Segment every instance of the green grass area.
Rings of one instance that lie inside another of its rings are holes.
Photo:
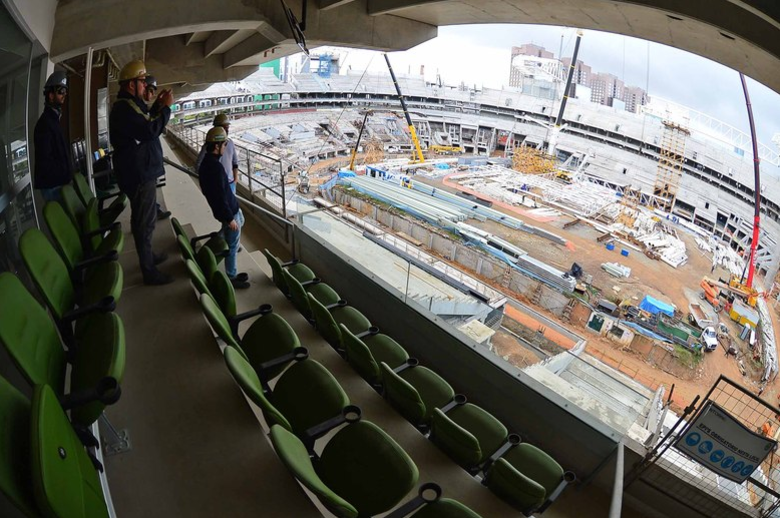
[[[675,352],[675,356],[680,364],[690,369],[693,369],[697,367],[703,359],[702,348],[697,351],[693,351],[676,344],[674,346]]]

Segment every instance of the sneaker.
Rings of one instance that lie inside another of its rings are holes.
[[[234,289],[246,289],[250,287],[250,283],[246,280],[240,280],[237,275],[236,277],[230,278],[230,281]]]
[[[244,272],[243,272],[236,274],[235,279],[242,281],[248,281],[248,274]]]
[[[165,253],[161,253],[159,254],[153,254],[153,263],[155,266],[160,264],[164,262],[168,259],[168,255]]]
[[[157,215],[157,219],[158,221],[167,219],[172,215],[171,211],[158,211]]]
[[[239,244],[239,246],[237,250],[237,252],[242,252],[243,250],[243,246]]]
[[[145,277],[143,282],[147,285],[163,285],[171,283],[174,279],[172,276],[158,271],[154,274],[148,277]]]

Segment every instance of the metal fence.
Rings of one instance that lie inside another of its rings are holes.
[[[748,480],[741,484],[730,481],[716,474],[676,449],[673,445],[677,439],[686,433],[687,422],[693,422],[709,401],[714,402],[748,429],[777,440],[780,423],[780,410],[726,377],[720,376],[699,406],[694,407],[696,402],[687,408],[678,428],[672,428],[661,440],[656,447],[634,471],[631,483],[639,481],[672,498],[681,504],[709,518],[731,518],[736,516],[767,517],[780,517],[778,510],[780,503],[780,472],[777,468],[778,458],[774,449]]]

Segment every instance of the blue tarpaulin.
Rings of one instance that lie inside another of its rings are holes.
[[[648,295],[646,295],[638,307],[643,310],[653,314],[663,313],[669,316],[674,316],[674,307],[671,305],[658,300]]]
[[[337,173],[339,178],[351,177],[355,177],[357,175],[353,172],[348,170],[341,170]]]

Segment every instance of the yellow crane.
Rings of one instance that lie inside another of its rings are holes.
[[[411,163],[422,163],[425,161],[418,137],[417,136],[415,128],[411,120],[404,97],[401,90],[387,54],[385,52],[384,56],[393,82],[401,104],[415,150]]]

